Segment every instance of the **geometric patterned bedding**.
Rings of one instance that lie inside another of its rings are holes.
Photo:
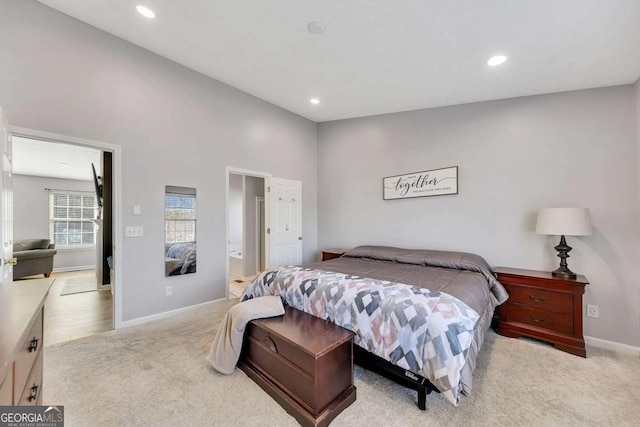
[[[242,296],[241,301],[261,296],[278,295],[288,305],[355,332],[354,343],[366,350],[400,367],[425,377],[451,402],[457,406],[459,401],[459,385],[467,351],[471,345],[475,326],[479,318],[478,313],[463,302],[448,294],[408,285],[332,272],[290,266],[275,268],[264,272],[249,285]]]

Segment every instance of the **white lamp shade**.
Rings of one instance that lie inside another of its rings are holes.
[[[553,235],[558,235],[581,236],[592,234],[592,227],[590,217],[590,212],[588,208],[572,208],[550,208],[542,209],[538,214],[536,230],[536,234]]]

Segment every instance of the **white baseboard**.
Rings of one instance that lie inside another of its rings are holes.
[[[588,336],[584,336],[585,344],[595,347],[611,350],[622,353],[636,355],[640,355],[640,347],[636,347],[621,343],[611,341]]]
[[[84,266],[65,267],[59,268],[54,268],[52,271],[53,273],[62,272],[76,271],[87,270],[91,270],[96,268],[96,266],[94,265],[86,265]]]
[[[220,298],[222,299],[213,300],[208,302],[197,304],[190,306],[155,314],[134,319],[122,322],[119,328],[121,328],[139,325],[153,321],[170,317],[199,309],[216,303],[222,301],[227,301],[227,298]]]

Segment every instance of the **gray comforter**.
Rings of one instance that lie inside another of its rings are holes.
[[[461,300],[478,313],[480,317],[475,329],[473,342],[467,353],[460,383],[462,394],[468,395],[472,389],[472,373],[475,368],[478,351],[482,346],[496,306],[507,300],[508,295],[505,289],[494,277],[489,266],[483,258],[477,255],[467,253],[426,250],[415,250],[376,246],[359,246],[339,258],[319,263],[308,264],[303,267],[347,274],[417,286],[449,294]]]

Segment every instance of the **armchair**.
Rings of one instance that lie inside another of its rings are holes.
[[[17,263],[14,267],[13,272],[14,279],[18,279],[27,276],[38,274],[44,274],[45,277],[49,277],[53,268],[53,264],[54,256],[57,252],[54,244],[50,243],[50,239],[25,239],[14,241],[13,248],[13,256],[17,259]]]

